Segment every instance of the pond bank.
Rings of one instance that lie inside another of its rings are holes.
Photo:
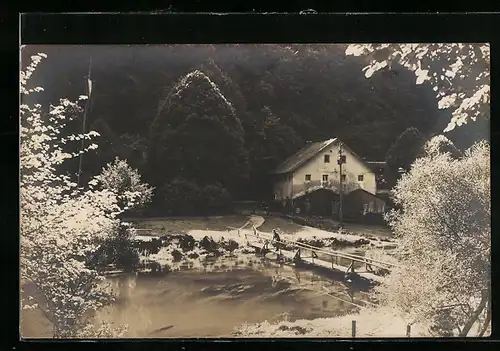
[[[170,224],[166,221],[156,222],[150,222],[146,219],[140,222],[138,221],[134,224],[144,230],[141,235],[136,235],[135,247],[141,251],[140,264],[140,271],[167,272],[178,270],[181,265],[190,268],[198,268],[203,266],[205,260],[225,256],[243,257],[247,254],[255,253],[255,248],[248,246],[249,240],[254,234],[254,227],[262,237],[271,238],[272,232],[266,230],[278,228],[282,240],[299,242],[320,248],[345,251],[352,254],[363,255],[368,251],[379,248],[387,252],[395,246],[393,241],[376,238],[370,239],[357,235],[348,234],[341,232],[331,232],[307,226],[291,225],[280,218],[274,217],[265,217],[253,215],[246,217],[232,217],[236,222],[232,224],[228,218],[216,217],[204,218],[203,221],[209,226],[217,228],[217,222],[219,230],[195,229],[187,230],[180,234],[175,234],[168,230]],[[226,230],[220,230],[220,223],[224,224]],[[198,221],[193,227],[201,227]],[[281,225],[286,225],[283,230]]]
[[[289,337],[304,338],[352,338],[352,321],[356,320],[356,337],[367,338],[407,338],[407,327],[409,318],[405,318],[390,309],[381,307],[380,308],[366,309],[353,312],[345,315],[326,318],[304,319],[293,321],[266,321],[259,323],[242,325],[235,328],[233,335],[244,338],[285,338]],[[428,337],[432,336],[429,332],[429,326],[423,324],[411,325],[410,337]]]

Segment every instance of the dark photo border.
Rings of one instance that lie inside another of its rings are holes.
[[[277,13],[261,14],[172,13],[158,12],[157,13],[105,14],[71,14],[37,13],[23,14],[19,19],[21,45],[38,44],[151,44],[242,43],[368,43],[391,42],[490,42],[492,49],[492,90],[495,96],[499,67],[497,51],[500,46],[497,27],[500,17],[496,14],[320,14],[312,12],[281,14]],[[27,340],[19,341],[19,293],[18,289],[19,273],[13,266],[19,265],[18,223],[19,213],[18,193],[13,190],[18,188],[18,143],[18,105],[2,123],[2,135],[9,145],[8,157],[11,165],[10,183],[4,193],[6,209],[3,216],[10,229],[4,233],[4,241],[8,236],[8,265],[10,274],[7,305],[12,310],[4,312],[9,336],[1,338],[8,343],[6,350],[29,349],[57,349],[68,350],[74,347],[128,350],[129,349],[204,350],[208,348],[221,349],[245,348],[254,350],[260,348],[311,349],[368,349],[393,347],[419,350],[435,343],[440,347],[458,349],[498,348],[500,319],[496,318],[497,300],[493,298],[493,335],[488,339],[355,339],[196,339],[133,339],[91,342],[85,341]],[[494,295],[499,293],[497,280],[500,241],[493,230],[492,241],[492,278]],[[492,125],[491,130],[492,153],[496,153],[495,142],[499,130]],[[492,115],[498,115],[498,104],[492,103]],[[492,161],[492,178],[498,173]],[[492,209],[495,214],[496,200],[494,195]],[[18,73],[13,73],[12,80],[18,79]],[[15,63],[19,68],[19,62],[17,57]]]

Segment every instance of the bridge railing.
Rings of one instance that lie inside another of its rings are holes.
[[[399,265],[375,259],[367,258],[363,256],[355,255],[333,250],[327,250],[307,244],[288,240],[282,239],[279,241],[275,241],[274,242],[287,245],[292,245],[292,246],[309,250],[313,252],[321,253],[329,256],[342,258],[362,263],[367,265],[374,266],[387,269],[388,268],[400,267]],[[254,227],[254,234],[247,234],[245,235],[255,237],[262,240],[263,238],[269,242],[273,241],[268,235],[258,231]]]

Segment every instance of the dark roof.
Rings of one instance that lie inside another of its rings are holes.
[[[317,142],[308,144],[303,148],[280,164],[277,168],[273,173],[276,174],[282,174],[291,172],[295,170],[337,140],[336,138],[325,141]]]
[[[333,138],[328,140],[319,142],[310,143],[293,155],[280,164],[277,168],[273,173],[276,174],[283,174],[292,172],[301,166],[315,156],[320,152],[333,144],[339,140],[337,138]],[[359,156],[351,149],[344,143],[343,147],[356,157],[368,168],[373,171],[379,168],[385,164],[385,162],[380,162],[372,161],[368,162]]]
[[[354,194],[362,192],[367,194],[371,197],[373,197],[383,201],[386,201],[379,196],[371,193],[363,189],[359,188],[358,188],[346,194],[346,196],[350,196]]]

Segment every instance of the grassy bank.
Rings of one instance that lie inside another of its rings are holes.
[[[385,308],[375,308],[373,309],[364,309],[355,313],[333,318],[321,318],[310,320],[283,321],[271,323],[265,321],[261,323],[250,325],[242,325],[235,328],[233,335],[237,337],[259,338],[306,337],[315,337],[322,338],[326,337],[339,338],[348,338],[352,337],[352,321],[356,320],[356,337],[371,337],[375,338],[388,337],[396,337],[401,338],[406,336],[408,320],[389,309]],[[428,326],[422,325],[412,325],[410,337],[427,337],[431,336],[428,330]]]

